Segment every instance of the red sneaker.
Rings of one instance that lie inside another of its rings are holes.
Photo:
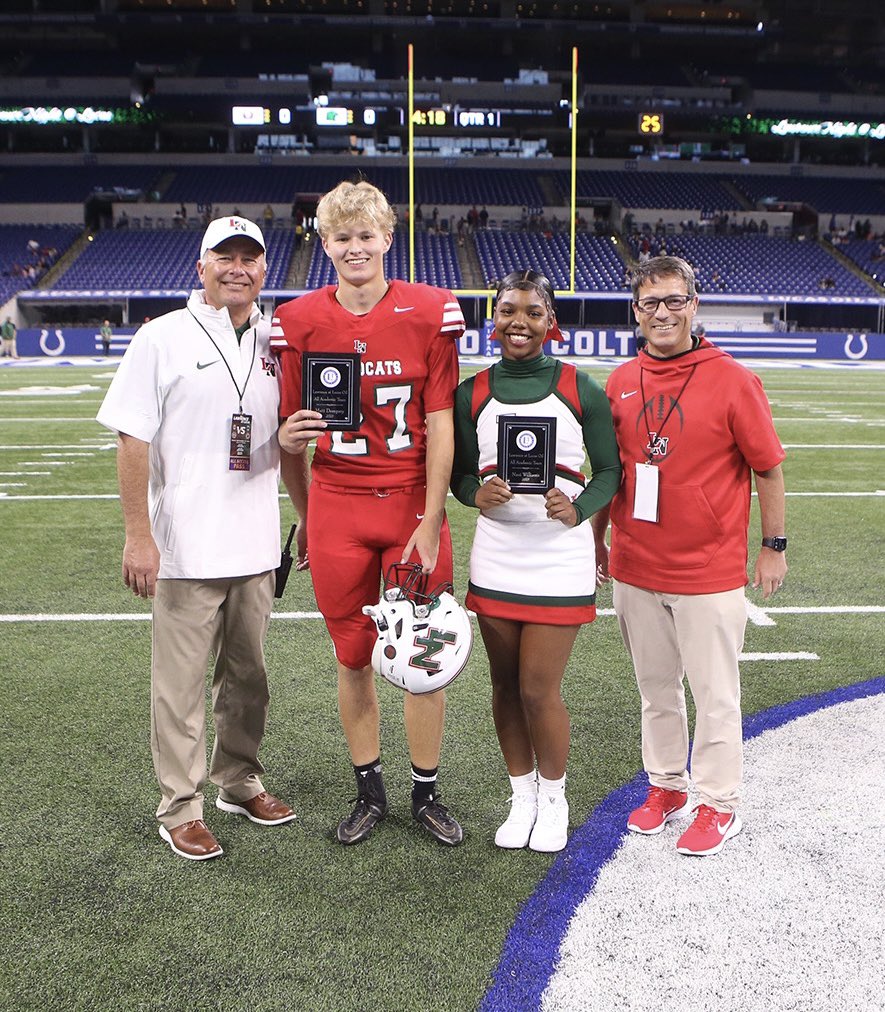
[[[720,812],[708,805],[699,805],[694,810],[695,820],[677,842],[677,851],[684,855],[704,856],[718,854],[723,848],[726,841],[740,832],[743,824],[736,812]]]
[[[689,805],[687,792],[673,791],[650,785],[647,797],[643,805],[632,812],[628,818],[627,827],[630,831],[647,835],[653,835],[662,832],[668,822],[687,812]]]

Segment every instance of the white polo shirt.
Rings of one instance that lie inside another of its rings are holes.
[[[153,535],[161,555],[159,578],[207,579],[250,575],[276,568],[280,557],[278,409],[279,395],[276,366],[269,349],[269,324],[255,307],[239,344],[227,310],[205,305],[202,291],[193,291],[186,307],[146,323],[135,335],[112,382],[96,419],[104,426],[149,443],[149,509]],[[252,416],[251,465],[249,472],[229,469],[232,415],[241,411],[238,387],[242,394],[242,412]]]

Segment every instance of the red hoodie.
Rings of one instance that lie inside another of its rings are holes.
[[[747,581],[747,553],[752,470],[767,471],[784,460],[785,454],[774,428],[770,409],[760,378],[703,338],[698,348],[669,359],[657,359],[643,352],[611,373],[606,389],[610,401],[623,467],[623,481],[611,507],[612,533],[610,572],[617,580],[658,592],[697,594],[717,593],[744,586]],[[633,519],[636,463],[650,460],[650,437],[657,435],[659,446],[652,458],[659,468],[658,523]]]

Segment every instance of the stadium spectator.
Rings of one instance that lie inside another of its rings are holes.
[[[753,584],[767,598],[781,586],[787,571],[782,451],[760,379],[704,339],[691,336],[691,325],[699,304],[692,266],[678,258],[655,258],[635,268],[632,284],[634,314],[647,343],[637,357],[612,372],[607,385],[625,478],[611,505],[592,518],[600,582],[614,577],[613,602],[627,650],[631,655],[642,700],[642,752],[650,784],[646,802],[629,815],[628,830],[654,835],[689,808],[688,731],[683,681],[687,677],[697,710],[691,772],[699,797],[692,824],[676,842],[680,854],[715,855],[741,828],[742,747],[739,662],[746,622],[747,538],[752,469],[760,507],[763,542],[755,564]],[[611,556],[604,541],[610,511],[612,523]]]
[[[269,708],[264,643],[275,587],[274,571],[279,562],[278,445],[276,437],[279,392],[268,345],[269,327],[255,303],[266,274],[265,243],[260,229],[249,220],[228,217],[211,222],[203,237],[197,271],[204,290],[191,293],[186,308],[163,315],[141,328],[133,339],[98,414],[98,421],[118,432],[118,470],[126,536],[123,557],[123,581],[136,595],[153,598],[152,703],[152,750],[162,798],[157,811],[161,836],[178,856],[196,861],[218,857],[223,850],[203,819],[203,789],[207,779],[205,744],[205,676],[210,653],[216,657],[213,681],[215,740],[208,777],[219,787],[216,807],[268,827],[296,818],[290,807],[264,791],[258,754]]]
[[[309,293],[279,309],[272,347],[280,351],[282,392],[280,440],[283,449],[303,459],[306,444],[316,436],[307,517],[310,564],[316,597],[334,644],[337,663],[340,717],[353,764],[358,793],[353,811],[338,824],[337,839],[352,845],[365,839],[388,810],[381,768],[379,707],[370,660],[378,632],[361,608],[378,602],[380,579],[391,564],[418,560],[431,588],[452,580],[452,545],[444,508],[453,455],[452,407],[458,378],[457,340],[465,329],[461,310],[451,291],[384,278],[384,256],[392,244],[396,218],[385,196],[370,183],[342,183],[322,197],[317,209],[319,236],[337,274],[337,284]],[[442,691],[429,695],[404,695],[404,717],[412,764],[412,817],[442,844],[456,845],[463,839],[461,827],[440,802],[436,786],[445,709]],[[356,352],[362,359],[361,422],[357,432],[325,432],[319,412],[301,409],[301,365],[303,352]]]
[[[569,813],[565,784],[571,722],[560,691],[565,668],[581,624],[595,620],[595,566],[589,516],[609,503],[620,482],[620,465],[609,405],[600,386],[586,374],[543,353],[544,342],[557,334],[552,284],[542,274],[529,270],[510,273],[499,285],[494,313],[495,337],[501,345],[502,362],[462,382],[456,393],[456,452],[451,487],[459,502],[480,509],[472,551],[467,606],[476,612],[489,660],[494,723],[512,788],[510,813],[494,837],[498,847],[554,852],[566,847]],[[557,469],[553,483],[536,495],[514,491],[498,472],[498,416],[502,415],[554,417],[557,426],[551,448]],[[581,472],[587,446],[593,476],[588,485]]]
[[[15,359],[19,357],[17,353],[16,340],[17,328],[11,317],[8,315],[0,328],[0,357],[9,357]]]
[[[113,334],[109,319],[105,319],[100,330],[100,336],[103,350],[103,354],[106,358],[110,353],[110,342]]]

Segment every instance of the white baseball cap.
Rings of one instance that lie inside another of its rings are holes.
[[[230,215],[213,220],[208,226],[202,240],[200,248],[202,257],[207,250],[214,249],[227,239],[238,236],[250,238],[261,247],[262,251],[266,251],[266,246],[263,235],[259,227],[253,222],[240,216]]]

